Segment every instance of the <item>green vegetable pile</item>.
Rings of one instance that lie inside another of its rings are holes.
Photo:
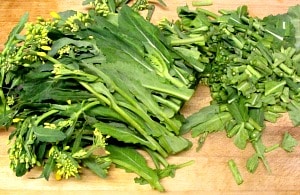
[[[8,139],[12,142],[9,150],[10,166],[17,176],[22,176],[36,166],[40,166],[44,169],[40,175],[48,180],[53,171],[57,180],[72,177],[79,178],[82,167],[86,167],[102,178],[107,177],[110,168],[113,164],[139,176],[134,181],[141,184],[149,184],[158,191],[165,191],[159,180],[174,175],[176,170],[192,163],[192,161],[181,164],[170,164],[165,158],[191,148],[192,143],[183,135],[191,131],[193,137],[199,137],[200,147],[209,133],[225,129],[229,138],[233,136],[235,145],[243,150],[250,141],[257,152],[247,162],[248,171],[254,172],[260,159],[270,169],[264,154],[268,149],[262,143],[261,136],[265,127],[264,121],[275,122],[281,113],[288,111],[295,126],[300,125],[300,119],[297,114],[300,110],[300,61],[299,34],[300,6],[292,7],[287,14],[267,17],[262,20],[248,16],[247,7],[243,6],[234,11],[221,11],[221,16],[202,9],[191,10],[186,6],[178,8],[179,20],[174,22],[166,20],[161,21],[157,26],[149,22],[155,6],[144,0],[138,0],[129,5],[127,0],[85,0],[83,4],[92,6],[87,13],[69,10],[58,14],[53,12],[51,20],[40,18],[34,23],[27,22],[29,14],[25,14],[9,36],[4,49],[0,54],[1,77],[0,84],[1,111],[0,124],[7,127],[16,126]],[[213,101],[211,105],[186,118],[180,112],[182,105],[191,98],[199,82],[210,86]],[[271,149],[281,147],[291,153],[298,142],[287,132],[282,142]],[[238,184],[243,183],[233,159],[229,160],[229,164]],[[149,166],[144,155],[149,155],[155,167]],[[143,17],[138,11],[148,10],[147,16]]]
[[[1,70],[1,125],[16,127],[9,139],[15,141],[9,150],[10,166],[20,177],[35,166],[43,166],[42,177],[48,178],[54,170],[57,179],[73,177],[78,177],[82,167],[87,167],[101,177],[105,178],[112,163],[140,176],[136,181],[140,183],[148,183],[154,188],[160,191],[165,190],[158,180],[164,177],[173,175],[174,170],[191,163],[179,165],[170,165],[165,159],[168,155],[178,153],[191,147],[191,142],[178,134],[184,118],[178,113],[183,103],[192,97],[194,91],[192,87],[196,81],[193,69],[189,67],[165,45],[159,29],[139,15],[134,8],[127,5],[96,3],[88,13],[69,11],[58,14],[53,13],[53,20],[40,19],[34,23],[26,23],[28,15],[24,16],[18,25],[12,31],[0,58]],[[150,168],[141,154],[136,149],[145,150],[152,158],[156,166],[154,169]],[[26,31],[25,35],[19,34],[24,26]]]
[[[249,172],[254,173],[261,160],[269,172],[270,168],[264,154],[279,147],[289,152],[293,151],[298,142],[287,132],[280,144],[276,144],[269,148],[264,145],[261,137],[265,128],[265,121],[276,122],[282,113],[288,112],[291,120],[296,127],[300,125],[300,50],[299,43],[300,27],[300,5],[290,8],[286,14],[266,17],[262,19],[249,16],[247,6],[242,6],[233,11],[221,10],[218,14],[199,8],[191,10],[186,6],[178,8],[179,20],[172,22],[165,19],[160,23],[160,27],[178,55],[189,57],[205,66],[205,70],[197,75],[201,83],[209,87],[213,99],[210,105],[189,116],[181,128],[181,134],[191,131],[192,137],[199,137],[199,150],[209,133],[225,129],[228,137],[233,139],[235,145],[242,150],[246,148],[247,144],[251,143],[256,152],[248,161],[246,166]],[[242,179],[237,179],[237,183],[242,183]],[[231,166],[233,161],[228,161]],[[202,41],[195,41],[196,38]]]

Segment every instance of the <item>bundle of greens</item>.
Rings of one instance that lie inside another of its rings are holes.
[[[179,135],[183,119],[179,112],[183,103],[191,98],[194,91],[193,87],[196,82],[194,68],[185,65],[184,60],[164,44],[164,38],[159,29],[139,14],[134,6],[130,7],[123,1],[92,1],[92,9],[87,13],[68,11],[60,13],[52,13],[53,18],[49,20],[40,18],[34,23],[27,23],[28,14],[24,15],[20,22],[12,31],[0,56],[1,74],[1,126],[16,126],[9,138],[13,143],[9,150],[10,166],[20,177],[37,165],[44,167],[41,176],[48,179],[51,173],[55,171],[56,179],[78,177],[82,167],[86,167],[101,177],[105,178],[112,163],[140,176],[136,181],[142,184],[149,183],[155,190],[164,191],[159,179],[174,175],[175,170],[192,163],[188,162],[180,165],[169,164],[165,158],[171,154],[176,154],[191,147],[191,142]],[[154,169],[149,166],[138,150],[142,150],[149,154],[155,165]],[[26,34],[20,34],[24,27]]]
[[[166,20],[162,20],[159,25],[176,53],[182,56],[189,56],[193,61],[197,61],[205,66],[205,70],[196,75],[202,84],[208,85],[213,99],[210,106],[204,108],[188,117],[181,129],[182,134],[191,131],[193,137],[199,137],[199,147],[200,149],[208,134],[217,131],[226,130],[227,136],[234,139],[234,143],[239,149],[244,149],[250,141],[256,152],[247,162],[247,169],[251,172],[255,172],[260,158],[268,170],[270,170],[264,153],[271,150],[262,143],[261,136],[265,127],[265,121],[275,122],[285,112],[289,112],[290,118],[295,126],[299,126],[300,92],[300,60],[299,43],[300,5],[290,8],[286,14],[266,17],[262,19],[249,16],[247,6],[242,6],[233,11],[220,10],[220,15],[198,7],[193,11],[186,6],[178,8],[179,20],[173,22]],[[280,146],[287,151],[292,151],[297,142],[288,132],[280,145],[276,144],[272,149],[278,148]],[[240,178],[237,183],[242,183]]]
[[[261,19],[249,16],[246,5],[232,11],[220,10],[220,15],[198,8],[192,11],[186,6],[178,8],[179,21],[162,20],[157,27],[149,22],[155,6],[146,0],[136,0],[129,6],[129,0],[87,0],[83,3],[91,5],[91,9],[86,13],[69,10],[58,14],[53,12],[50,20],[40,18],[34,23],[28,23],[28,13],[23,17],[11,33],[0,56],[0,101],[0,125],[8,127],[15,126],[9,138],[12,144],[9,150],[10,166],[17,176],[22,176],[36,166],[43,166],[41,177],[49,179],[51,173],[55,172],[56,179],[79,177],[82,167],[86,167],[102,178],[106,178],[112,164],[139,175],[135,182],[142,184],[149,184],[156,190],[165,191],[159,180],[165,177],[174,175],[174,171],[191,163],[178,164],[169,164],[165,158],[170,155],[179,153],[190,148],[192,143],[182,135],[190,131],[193,137],[199,137],[199,149],[209,133],[226,129],[227,137],[233,137],[237,147],[244,149],[250,141],[256,151],[247,163],[248,171],[255,172],[260,159],[269,171],[270,169],[264,153],[281,146],[288,152],[292,152],[297,142],[288,132],[284,134],[282,143],[266,148],[261,139],[265,126],[265,121],[275,122],[282,112],[288,112],[295,126],[299,125],[300,95],[299,87],[300,77],[299,21],[300,6],[291,7],[288,13]],[[180,112],[182,105],[191,98],[199,81],[209,86],[213,100],[210,105],[184,119]],[[244,182],[235,163],[231,158],[228,163],[238,184]],[[144,155],[149,155],[154,164],[154,168],[149,166]],[[139,11],[147,9],[148,13],[146,17],[141,16]]]

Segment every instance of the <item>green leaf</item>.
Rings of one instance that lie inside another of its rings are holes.
[[[150,168],[147,164],[146,159],[134,149],[127,147],[120,147],[112,145],[108,145],[106,148],[110,153],[110,157],[113,163],[122,167],[126,169],[127,170],[134,172],[138,175],[146,180],[153,188],[158,190],[159,191],[164,191],[164,187],[160,184],[159,179],[159,177],[155,171]]]
[[[163,44],[161,40],[163,37],[158,27],[150,23],[146,20],[139,14],[133,11],[130,7],[126,6],[123,6],[120,12],[119,18],[119,22],[120,30],[125,33],[131,37],[135,37],[138,40],[152,46],[152,49],[159,53],[165,61],[167,64],[171,62],[171,57],[168,50]]]
[[[219,105],[215,104],[213,105],[212,105],[202,108],[196,112],[187,117],[186,119],[181,127],[181,134],[187,133],[189,131],[195,126],[199,124],[209,120],[212,116],[218,113],[219,113]]]
[[[46,164],[44,166],[42,173],[40,177],[44,177],[47,181],[49,179],[50,175],[53,171],[55,167],[55,160],[53,156],[54,155],[50,155],[48,159],[47,160]]]
[[[293,100],[287,105],[289,117],[291,120],[294,126],[299,126],[300,124],[300,114],[299,116],[300,108],[300,103],[299,103],[296,101]]]
[[[208,120],[193,127],[191,131],[192,133],[192,137],[195,137],[205,132],[209,132],[210,133],[216,131],[224,130],[226,122],[232,119],[232,117],[230,113],[228,112],[221,112],[209,118]]]
[[[89,48],[88,52],[95,55],[99,53],[99,51],[97,47],[92,43],[87,41],[81,40],[75,40],[70,38],[64,37],[59,39],[55,41],[54,41],[50,51],[48,53],[49,56],[55,56],[53,55],[57,54],[58,50],[65,46],[72,45],[76,46],[78,48],[76,49],[83,48]]]
[[[298,141],[293,137],[292,136],[292,135],[287,132],[285,132],[283,139],[281,143],[281,147],[286,151],[289,152],[293,152],[296,146],[298,145]]]
[[[178,54],[179,55],[184,59],[185,59],[188,65],[193,67],[193,68],[199,72],[203,72],[205,68],[205,65],[199,61],[200,56],[200,52],[195,50],[181,47],[174,47],[174,49]]]
[[[28,20],[29,16],[29,14],[27,11],[21,18],[19,22],[13,29],[10,33],[7,41],[7,42],[4,44],[8,46],[5,47],[10,46],[6,44],[11,44],[12,40],[15,39],[15,38],[23,29],[25,25]]]
[[[294,27],[295,31],[295,47],[299,52],[300,48],[300,5],[295,5],[297,6],[293,6],[289,8],[288,13],[289,18]]]
[[[141,144],[142,145],[147,146],[151,148],[152,147],[150,143],[146,140],[145,140],[139,135],[130,129],[125,126],[126,125],[121,125],[117,126],[115,122],[115,124],[111,123],[112,124],[108,124],[101,122],[99,122],[95,124],[94,127],[98,129],[104,134],[109,135],[114,138],[125,143]]]
[[[53,129],[45,128],[42,126],[34,126],[36,127],[32,127],[32,129],[36,137],[39,141],[46,142],[55,142],[64,140],[66,137],[66,135],[61,131]]]
[[[278,96],[282,94],[283,89],[286,83],[286,81],[284,80],[282,81],[266,81],[265,84],[265,96],[267,96],[271,94],[274,96]]]
[[[26,171],[27,173],[26,163],[24,162],[25,163],[21,163],[19,162],[16,167],[16,168],[15,172],[17,177],[21,177],[21,176],[25,175]]]
[[[192,145],[192,143],[188,140],[180,136],[170,135],[161,135],[163,136],[159,137],[159,142],[162,147],[170,154],[175,154],[182,151],[186,149],[189,149]]]
[[[250,173],[254,173],[256,170],[258,166],[259,162],[259,155],[258,157],[257,153],[253,154],[247,161],[246,166],[247,169]]]
[[[82,160],[84,165],[85,165],[93,172],[97,175],[102,178],[106,178],[108,173],[108,169],[110,166],[111,162],[109,161],[101,163],[100,164],[95,161],[98,161],[94,158],[87,158]]]
[[[227,104],[228,110],[235,120],[239,123],[248,121],[249,117],[248,113],[248,109],[245,105],[245,99],[243,98],[239,98],[232,102]]]
[[[264,144],[263,143],[261,138],[260,138],[257,140],[252,142],[252,145],[256,152],[256,153],[258,156],[262,161],[265,167],[270,174],[271,172],[271,170],[268,162],[265,156],[265,150],[266,148]]]
[[[241,149],[245,149],[249,138],[249,135],[247,130],[244,126],[244,123],[242,123],[241,122],[240,127],[237,133],[234,137],[234,143],[237,147]]]

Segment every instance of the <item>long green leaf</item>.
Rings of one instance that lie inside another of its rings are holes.
[[[120,126],[118,126],[111,124],[111,125],[106,123],[100,122],[98,122],[93,126],[100,130],[103,134],[109,135],[114,138],[125,143],[141,144],[142,145],[147,146],[151,148],[151,146],[147,140],[145,140],[133,131],[128,128],[124,125]]]
[[[232,118],[231,114],[228,112],[222,112],[213,116],[208,120],[204,122],[199,124],[196,126],[192,128],[191,133],[192,131],[192,136],[195,137],[205,132],[211,133],[211,132],[223,130],[225,129],[225,125],[227,121],[231,120]]]
[[[43,169],[42,173],[40,177],[44,177],[47,181],[49,179],[50,175],[53,171],[55,167],[55,160],[53,156],[51,155],[48,159]]]
[[[134,149],[127,147],[120,147],[112,145],[109,145],[105,148],[110,152],[110,157],[113,163],[122,167],[126,169],[127,170],[134,172],[146,180],[153,188],[158,190],[159,191],[164,191],[164,187],[160,184],[159,179],[159,177],[155,171],[150,168],[147,164],[146,159]]]

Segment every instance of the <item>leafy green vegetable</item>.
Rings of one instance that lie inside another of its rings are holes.
[[[145,181],[161,192],[164,189],[159,180],[168,176],[174,176],[176,170],[185,165],[170,165],[162,159],[190,148],[191,142],[178,134],[184,119],[180,112],[182,105],[192,97],[197,80],[193,68],[171,49],[158,27],[152,24],[137,11],[148,9],[150,15],[154,8],[146,1],[137,1],[130,6],[127,1],[87,1],[83,4],[91,4],[91,9],[86,13],[70,10],[54,15],[51,20],[39,19],[33,23],[26,23],[28,15],[24,16],[16,27],[0,56],[2,101],[1,124],[8,126],[15,125],[16,128],[9,138],[13,143],[9,151],[11,169],[20,177],[37,165],[44,167],[41,176],[48,180],[53,171],[57,180],[72,177],[80,178],[81,167],[86,167],[103,179],[107,177],[110,164],[118,164],[122,167],[134,171],[141,177],[140,181]],[[152,160],[158,163],[156,170],[152,170],[143,157],[135,150],[144,150],[157,157]],[[119,150],[118,145],[124,146]]]
[[[82,3],[91,5],[91,9],[86,13],[71,10],[56,14],[49,20],[40,18],[34,23],[27,23],[28,14],[24,15],[17,26],[12,30],[4,49],[0,54],[1,84],[0,96],[1,100],[0,121],[3,126],[17,126],[9,138],[13,143],[9,150],[10,166],[17,176],[22,176],[36,166],[42,166],[43,170],[41,176],[48,180],[53,171],[57,180],[72,177],[79,178],[83,166],[88,168],[101,178],[107,177],[110,166],[114,164],[138,175],[135,181],[141,184],[149,184],[158,191],[165,191],[159,180],[168,176],[174,177],[176,170],[191,164],[190,162],[177,165],[169,164],[166,159],[169,155],[176,154],[191,148],[191,142],[182,135],[190,131],[193,137],[199,137],[199,149],[203,144],[208,134],[217,131],[226,130],[227,137],[233,138],[235,146],[243,150],[250,141],[255,152],[246,165],[249,172],[255,172],[260,159],[269,172],[270,170],[265,154],[269,149],[264,146],[261,137],[265,127],[265,121],[275,122],[287,110],[294,125],[299,125],[300,95],[299,84],[300,78],[299,27],[299,6],[292,7],[286,14],[268,17],[261,19],[249,16],[247,6],[242,6],[233,11],[220,10],[219,15],[199,7],[192,11],[186,6],[178,8],[179,20],[172,22],[165,20],[156,26],[149,22],[155,6],[146,0],[138,0],[129,5],[127,0],[114,0],[100,1],[86,0]],[[199,81],[210,87],[213,100],[210,105],[185,119],[180,112],[182,105],[191,98]],[[296,140],[285,134],[281,147],[291,152],[297,144]],[[228,163],[238,185],[244,182],[234,162],[231,159]],[[147,151],[156,168],[151,168],[139,150]],[[146,18],[139,14],[140,10],[148,10]],[[159,0],[160,4],[165,5],[163,1]]]
[[[32,127],[32,129],[34,133],[37,138],[37,140],[44,142],[55,142],[64,140],[66,137],[66,135],[62,132],[58,130],[53,130],[45,128],[41,126],[37,126],[39,127]]]
[[[148,182],[149,182],[151,186],[159,191],[164,191],[164,190],[163,186],[159,183],[159,178],[156,172],[150,168],[148,166],[146,161],[144,157],[135,150],[131,148],[112,146],[114,145],[109,145],[107,148],[110,153],[110,157],[113,163],[125,168],[127,170],[135,172]]]
[[[255,172],[260,159],[270,173],[270,168],[264,154],[269,151],[264,145],[261,138],[265,128],[265,121],[276,122],[283,112],[289,112],[290,118],[295,126],[299,125],[299,84],[299,66],[300,56],[298,48],[299,20],[299,5],[291,7],[287,13],[274,16],[270,15],[262,19],[248,15],[248,6],[239,6],[236,10],[220,10],[218,14],[198,7],[194,11],[187,6],[178,7],[178,13],[179,19],[173,22],[166,20],[162,21],[159,25],[176,53],[184,58],[188,58],[187,62],[197,63],[191,61],[196,61],[206,68],[203,69],[194,68],[199,71],[198,76],[201,84],[207,85],[210,89],[212,100],[210,105],[187,117],[181,128],[182,134],[191,131],[193,137],[199,136],[199,147],[202,146],[207,135],[217,130],[226,130],[227,137],[232,138],[236,146],[241,149],[245,149],[248,142],[252,144],[256,152],[248,161],[246,166],[249,172]],[[196,41],[193,37],[201,37],[201,42]],[[220,115],[224,115],[224,120],[220,120]]]
[[[286,131],[283,137],[283,139],[281,145],[281,146],[284,150],[288,152],[292,152],[297,145],[298,145],[298,141],[294,138],[287,132]]]

